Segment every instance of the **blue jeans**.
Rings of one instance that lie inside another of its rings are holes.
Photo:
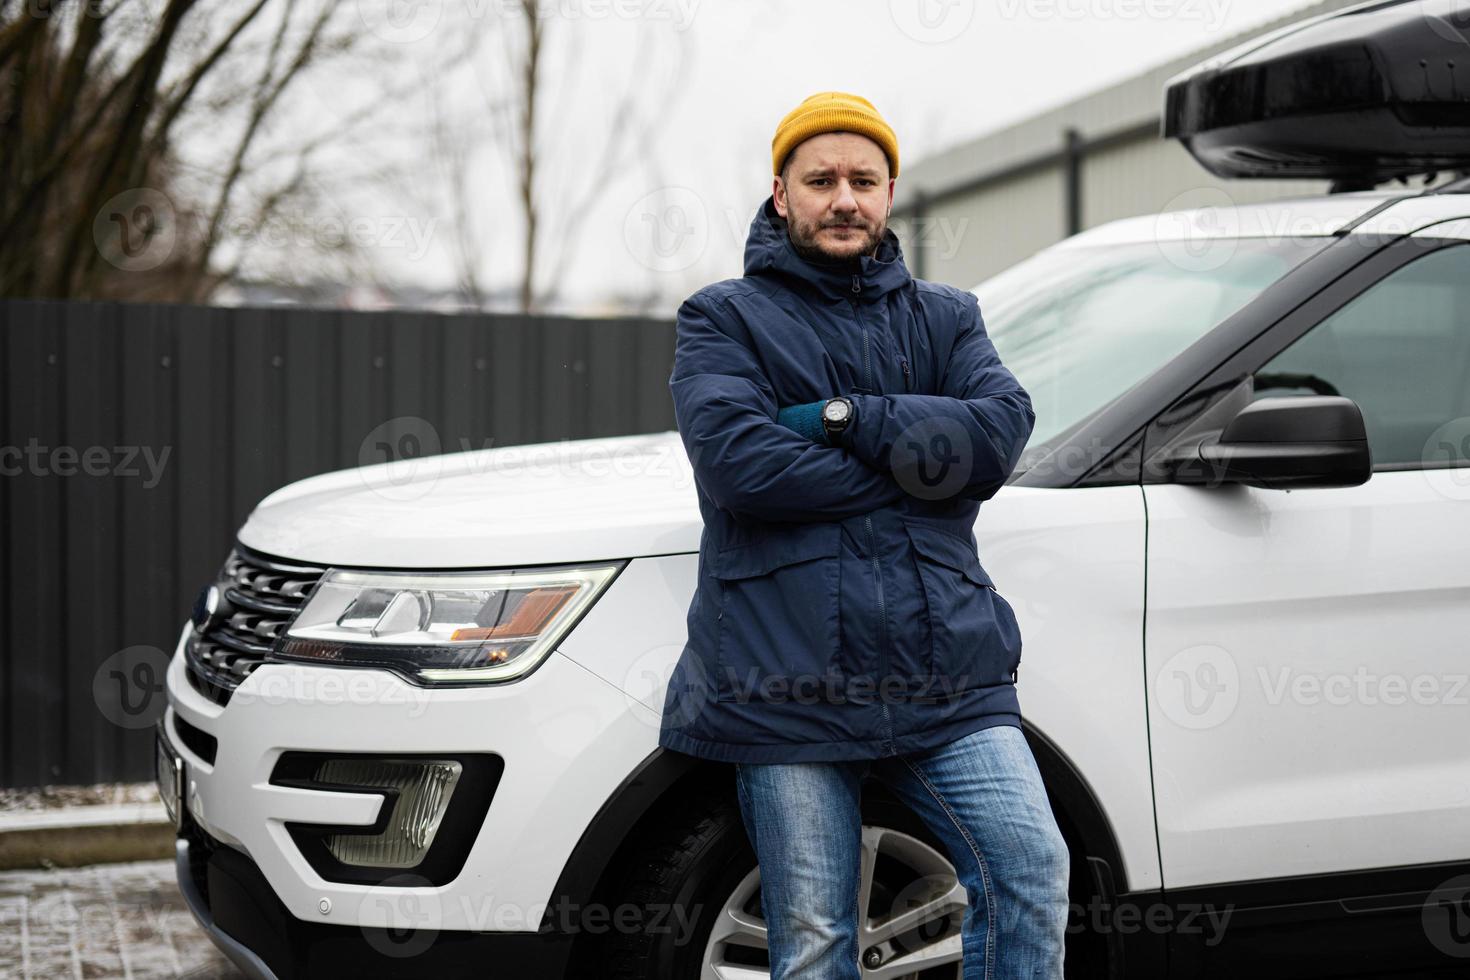
[[[741,814],[760,866],[761,903],[767,927],[772,980],[860,980],[858,930],[860,868],[862,860],[860,782],[870,770],[942,840],[968,899],[961,930],[964,980],[1060,980],[1068,909],[1069,855],[1049,805],[1033,755],[1019,727],[1000,725],[978,731],[933,750],[869,761],[736,765]]]

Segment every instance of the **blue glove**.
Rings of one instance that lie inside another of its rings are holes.
[[[821,445],[831,445],[821,418],[821,411],[826,399],[786,407],[778,410],[777,422]]]

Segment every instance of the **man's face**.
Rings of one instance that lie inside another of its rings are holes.
[[[823,133],[801,142],[789,158],[785,181],[779,175],[774,178],[773,196],[776,209],[787,221],[790,237],[798,252],[811,257],[824,256],[830,259],[846,259],[874,253],[883,236],[894,193],[894,180],[890,178],[887,157],[879,145],[865,136],[848,132]]]

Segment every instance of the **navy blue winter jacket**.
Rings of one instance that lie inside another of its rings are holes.
[[[795,251],[770,197],[750,224],[742,276],[705,286],[679,306],[671,390],[678,429],[692,465],[703,522],[697,588],[687,614],[688,639],[666,691],[659,745],[714,760],[755,763],[867,759],[932,748],[981,728],[1020,722],[1015,680],[1022,645],[1016,618],[979,561],[973,529],[981,502],[996,494],[1012,472],[1036,421],[1029,396],[997,356],[972,293],[910,276],[894,231],[887,230],[875,254],[844,262],[812,262]],[[777,422],[779,411],[838,395],[853,398],[856,418],[833,446]]]

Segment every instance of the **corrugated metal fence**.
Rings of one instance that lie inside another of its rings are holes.
[[[131,648],[152,647],[169,653],[198,588],[216,573],[241,522],[261,496],[284,484],[315,473],[359,465],[368,434],[392,418],[420,416],[440,434],[442,451],[649,432],[675,427],[667,385],[673,354],[673,321],[181,306],[0,300],[0,729],[0,787],[147,779],[151,772],[151,719],[161,712],[156,677],[146,672],[156,660]]]

